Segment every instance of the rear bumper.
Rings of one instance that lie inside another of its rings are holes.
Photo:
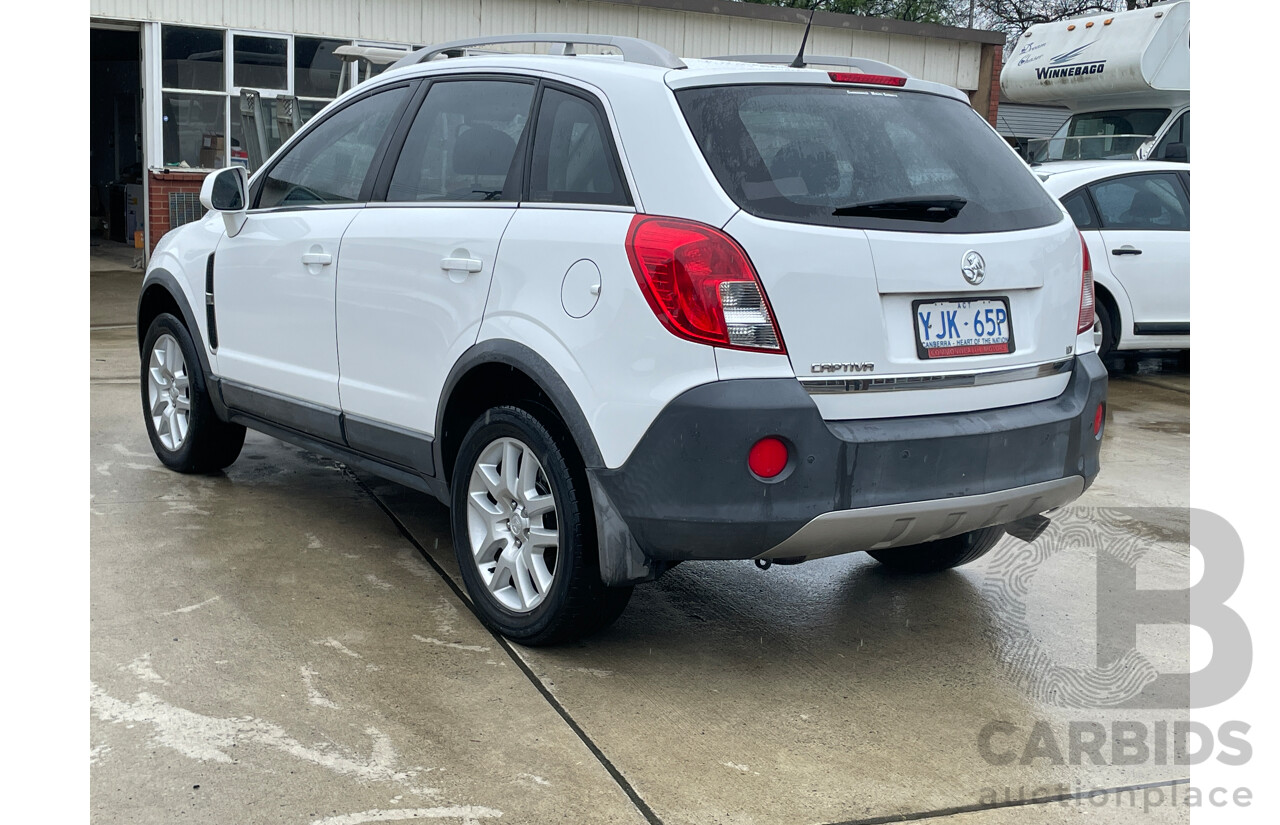
[[[666,563],[682,560],[808,557],[914,543],[1018,519],[1063,505],[1079,496],[1097,476],[1100,441],[1091,433],[1095,409],[1106,398],[1106,370],[1094,353],[1077,356],[1069,382],[1061,396],[1041,402],[978,412],[895,419],[824,421],[804,388],[794,379],[749,379],[722,381],[689,390],[671,402],[656,419],[622,468],[589,470],[601,541],[601,572],[612,585],[651,577]],[[745,457],[754,441],[773,434],[790,442],[792,460],[778,480],[763,483],[748,470]]]

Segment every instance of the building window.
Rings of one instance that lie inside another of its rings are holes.
[[[233,86],[262,90],[266,89],[286,91],[290,88],[289,80],[288,37],[254,36],[236,33],[233,38],[234,52]]]
[[[214,95],[166,92],[162,92],[162,120],[164,147],[163,164],[170,168],[217,168],[225,165],[225,141],[226,95]]]
[[[226,165],[226,88],[225,53],[226,33],[222,30],[191,27],[163,26],[161,37],[161,68],[162,86],[160,100],[163,143],[162,164],[170,168],[216,168]]]
[[[167,88],[223,92],[225,88],[224,53],[225,35],[221,30],[171,26],[164,26],[162,32],[162,86]]]
[[[331,101],[336,95],[345,65],[334,53],[335,48],[345,45],[349,45],[348,41],[300,37],[296,37],[294,44],[294,64],[295,94],[301,98],[318,98]]]
[[[259,91],[261,117],[267,138],[267,155],[279,148],[283,138],[276,117],[279,97],[296,96],[300,123],[305,123],[338,95],[339,90],[380,73],[388,66],[359,61],[357,67],[338,58],[334,51],[352,40],[283,35],[183,26],[161,26],[161,116],[163,127],[163,165],[169,168],[218,168],[231,164],[248,165],[248,154],[240,108],[240,89]],[[390,48],[406,48],[395,44],[376,44]]]

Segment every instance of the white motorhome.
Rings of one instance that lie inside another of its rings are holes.
[[[1004,96],[1018,103],[1054,104],[1068,107],[1073,113],[1052,138],[1031,143],[1029,159],[1035,162],[1068,159],[1135,159],[1189,160],[1190,102],[1190,0],[1178,0],[1131,11],[1077,18],[1032,26],[1018,40],[1000,76]]]

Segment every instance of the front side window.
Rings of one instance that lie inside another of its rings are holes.
[[[258,208],[357,202],[374,158],[397,113],[410,91],[404,86],[376,93],[352,103],[321,122],[300,139],[265,175],[257,204]]]
[[[518,175],[510,174],[516,163],[516,150],[528,121],[534,90],[534,84],[491,80],[438,81],[432,85],[412,125],[398,159],[387,194],[388,201],[485,201],[518,199],[518,191],[508,183],[518,183]]]
[[[1062,219],[1059,207],[1024,165],[971,107],[959,101],[924,93],[875,91],[855,88],[771,84],[693,88],[677,92],[678,103],[709,166],[728,195],[747,213],[773,220],[857,228],[949,233],[1010,231],[1054,224]]]
[[[1175,144],[1183,144],[1189,148],[1190,116],[1189,111],[1182,114],[1166,133],[1155,150],[1152,154],[1152,159],[1163,159],[1167,157],[1168,146]]]
[[[529,200],[537,202],[631,205],[630,197],[621,179],[606,127],[596,107],[583,98],[553,89],[546,89],[543,95],[534,136],[530,173]]]
[[[1133,175],[1101,182],[1090,187],[1104,229],[1189,231],[1189,202],[1176,176],[1171,173]]]

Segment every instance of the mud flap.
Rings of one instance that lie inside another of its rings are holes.
[[[587,471],[595,515],[599,553],[599,565],[602,582],[607,586],[622,586],[655,580],[661,571],[657,565],[647,557],[635,540],[629,528],[591,469]]]

